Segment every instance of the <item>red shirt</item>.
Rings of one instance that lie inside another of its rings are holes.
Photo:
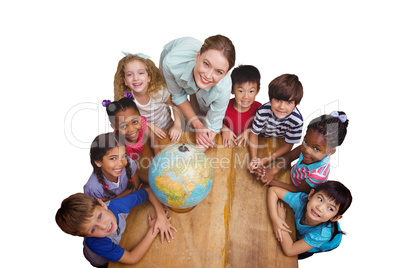
[[[229,102],[226,112],[224,120],[224,124],[230,129],[237,135],[241,134],[245,129],[250,128],[253,122],[255,114],[257,110],[261,105],[261,103],[254,101],[248,111],[242,113],[237,111],[234,107],[233,103],[234,103],[235,99],[233,97]]]

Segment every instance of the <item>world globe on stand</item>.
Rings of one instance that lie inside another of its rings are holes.
[[[159,201],[173,210],[177,212],[187,212],[191,210],[207,196],[211,189],[213,181],[213,168],[206,154],[198,148],[192,145],[186,144],[174,144],[166,147],[154,157],[149,169],[149,184],[152,191]]]

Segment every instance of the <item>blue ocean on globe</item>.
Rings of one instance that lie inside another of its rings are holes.
[[[188,144],[174,144],[166,147],[159,153],[154,158],[149,169],[149,183],[152,191],[161,203],[174,209],[187,209],[195,206],[201,202],[209,193],[211,189],[213,181],[213,168],[206,154],[196,147]]]

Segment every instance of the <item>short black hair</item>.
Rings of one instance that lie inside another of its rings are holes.
[[[254,83],[258,84],[257,85],[257,91],[259,91],[260,87],[260,82],[261,76],[259,71],[255,66],[249,65],[239,65],[238,67],[234,68],[231,74],[232,84],[232,94],[234,94],[234,88],[235,84],[239,84],[240,85],[247,82]]]

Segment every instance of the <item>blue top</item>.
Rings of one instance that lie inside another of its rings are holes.
[[[84,186],[84,194],[93,197],[97,199],[106,197],[107,198],[112,198],[116,197],[108,194],[105,191],[102,184],[98,180],[97,175],[93,172],[87,182]],[[121,194],[127,187],[128,182],[130,178],[128,178],[126,173],[126,169],[125,167],[118,179],[118,186],[114,183],[111,182],[104,177],[105,182],[108,186],[108,189],[117,195]],[[137,167],[136,163],[129,157],[127,157],[127,161],[129,161],[131,166],[131,177],[135,174]]]
[[[222,126],[222,122],[227,108],[230,97],[232,84],[230,75],[227,75],[218,82],[215,86],[205,89],[200,89],[196,84],[193,74],[193,70],[196,64],[195,58],[202,45],[202,42],[191,37],[183,37],[172,41],[165,45],[160,57],[160,67],[166,81],[168,90],[171,94],[173,103],[179,105],[187,100],[187,95],[195,94],[201,111],[206,112],[206,127],[215,132],[219,132]]]
[[[126,219],[131,208],[132,208],[142,203],[148,199],[148,192],[144,189],[140,189],[124,197],[111,200],[106,203],[110,211],[116,216],[118,228],[116,232],[106,237],[101,238],[93,237],[86,237],[84,240],[84,254],[87,259],[92,265],[97,266],[107,265],[108,261],[116,262],[120,260],[124,253],[124,249],[118,245],[126,227]]]
[[[301,192],[295,193],[289,192],[284,196],[284,201],[294,210],[297,234],[297,240],[304,239],[306,243],[314,247],[307,252],[314,253],[328,251],[338,247],[340,243],[342,238],[342,234],[337,234],[332,241],[329,241],[332,235],[331,223],[324,223],[316,226],[312,226],[306,225],[301,224],[301,220],[304,212],[304,208],[308,201],[308,194]],[[341,231],[340,226],[338,222],[336,222],[338,231]]]

